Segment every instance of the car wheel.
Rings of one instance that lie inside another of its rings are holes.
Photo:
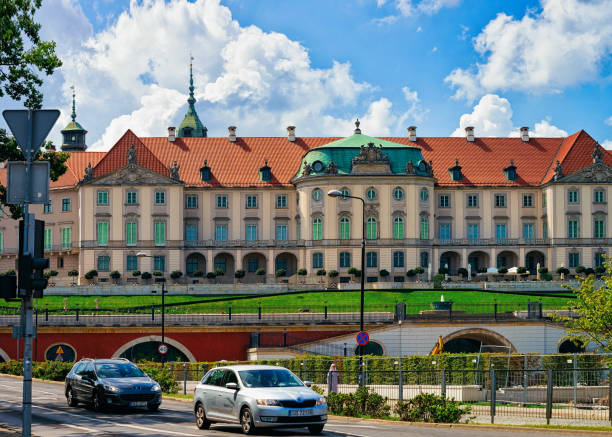
[[[159,410],[160,406],[160,404],[149,404],[147,407],[148,411],[153,412],[157,412]]]
[[[240,417],[240,421],[242,428],[244,434],[254,434],[255,430],[255,426],[253,421],[253,417],[251,411],[248,407],[242,409]]]
[[[71,387],[69,387],[66,392],[66,397],[68,406],[73,407],[74,407],[78,406],[78,401],[74,396],[74,395],[73,391]]]
[[[199,429],[209,429],[211,424],[211,423],[206,417],[205,411],[203,405],[199,402],[196,407],[195,413],[196,419],[196,424]]]
[[[318,435],[322,433],[324,426],[324,424],[317,424],[315,425],[309,425],[308,428],[310,434],[314,435]]]
[[[106,405],[105,404],[102,390],[101,389],[94,391],[93,398],[93,407],[95,411],[102,411],[104,410]]]

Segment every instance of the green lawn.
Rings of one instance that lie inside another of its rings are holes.
[[[227,312],[231,302],[233,313],[257,312],[260,302],[263,312],[296,312],[307,308],[310,312],[323,311],[326,303],[330,312],[359,311],[360,295],[359,291],[331,292],[314,291],[273,296],[228,297],[223,298],[207,296],[166,296],[166,309],[167,313],[206,312]],[[394,311],[395,303],[406,302],[408,314],[415,314],[422,310],[429,310],[431,301],[440,301],[442,294],[447,302],[451,299],[454,303],[453,310],[461,310],[470,313],[492,313],[494,300],[498,305],[498,313],[517,310],[526,310],[528,301],[541,301],[544,309],[560,309],[567,305],[569,298],[559,297],[542,297],[473,291],[448,290],[442,291],[367,291],[365,295],[365,311]],[[150,305],[161,305],[161,296],[158,294],[149,296],[99,296],[99,305],[101,309],[122,309],[139,306],[148,307],[141,312],[150,312]],[[50,296],[34,301],[40,310],[47,308],[54,310],[64,308],[64,296]],[[67,298],[68,308],[95,308],[96,297],[82,297],[72,296]],[[172,304],[183,302],[199,302],[195,304],[186,306],[173,306]],[[16,307],[19,303],[9,303],[10,306]]]

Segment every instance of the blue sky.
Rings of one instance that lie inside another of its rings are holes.
[[[45,83],[45,107],[58,107],[64,112],[50,138],[60,143],[59,130],[69,121],[70,85],[76,86],[78,119],[89,132],[87,141],[92,150],[108,150],[128,127],[139,135],[164,136],[168,126],[179,125],[186,109],[189,54],[193,54],[198,113],[212,136],[226,136],[228,125],[238,125],[238,136],[284,136],[286,125],[296,124],[298,136],[350,135],[354,117],[361,118],[363,132],[372,135],[406,135],[406,126],[416,125],[420,136],[460,135],[465,125],[475,125],[477,136],[517,136],[519,126],[529,126],[535,136],[563,136],[583,128],[607,148],[612,148],[612,0],[551,0],[531,1],[461,0],[332,0],[286,1],[275,0],[115,1],[44,0],[38,16],[45,37],[55,39],[65,66]],[[18,103],[2,101],[4,107],[19,107]]]

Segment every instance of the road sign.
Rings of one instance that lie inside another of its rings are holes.
[[[60,111],[55,109],[50,110],[4,110],[3,115],[6,122],[14,136],[18,144],[26,158],[33,156],[41,146],[46,137],[60,115]],[[30,117],[32,121],[32,126],[30,146],[30,150],[27,150],[28,140],[28,125]]]
[[[165,355],[168,351],[168,346],[164,344],[160,344],[158,348],[158,352],[163,355]]]
[[[30,164],[30,177],[31,177],[29,202],[39,204],[48,204],[49,196],[50,163],[47,161],[35,161]],[[8,177],[7,186],[7,204],[21,204],[25,202],[26,196],[26,163],[23,161],[8,161],[7,166]]]
[[[369,334],[365,331],[361,331],[357,334],[356,338],[358,345],[363,346],[367,345],[367,344],[369,341]]]

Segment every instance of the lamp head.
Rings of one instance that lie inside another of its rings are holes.
[[[138,257],[146,257],[149,255],[147,255],[143,252],[139,252],[135,255]]]
[[[331,190],[326,194],[331,197],[341,197],[343,195],[341,191],[337,190]]]

